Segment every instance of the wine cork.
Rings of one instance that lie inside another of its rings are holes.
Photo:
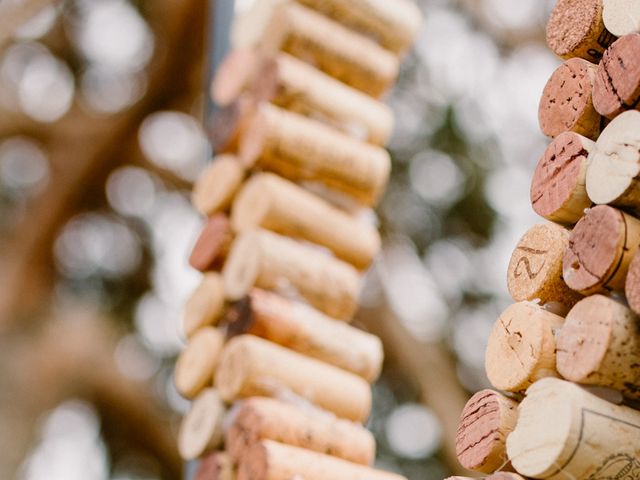
[[[227,54],[219,66],[214,77],[211,87],[210,95],[215,104],[220,107],[226,107],[232,104],[241,94],[252,81],[256,74],[261,60],[257,52],[252,48],[239,48],[233,50]]]
[[[557,367],[560,374],[568,380],[578,383],[608,387],[620,391],[629,398],[640,399],[640,320],[630,309],[610,298],[600,295],[594,295],[579,302],[568,314],[564,325],[557,340],[558,351],[557,356]]]
[[[627,35],[640,32],[640,4],[634,0],[603,0],[603,21],[607,30],[617,37],[621,37]]]
[[[184,308],[183,317],[183,327],[186,335],[190,338],[199,330],[204,327],[211,325],[215,326],[223,315],[224,307],[224,289],[222,279],[219,274],[212,272],[208,272],[203,277],[202,281],[187,301]]]
[[[541,130],[546,136],[555,137],[564,132],[572,131],[593,140],[597,139],[601,128],[601,116],[595,109],[592,100],[593,85],[596,77],[596,65],[580,58],[571,58],[555,70],[544,88],[539,105],[538,116]]]
[[[218,212],[226,210],[229,206],[244,177],[244,170],[241,165],[235,157],[230,155],[221,155],[215,157],[213,161],[203,172],[194,185],[192,196],[192,203],[196,209],[202,214],[206,216],[211,216]]]
[[[393,114],[389,106],[337,80],[294,57],[283,52],[263,62],[255,79],[251,92],[258,100],[268,101],[284,109],[317,119],[330,124],[357,138],[378,145],[386,144],[392,133],[394,122]]]
[[[640,173],[640,111],[628,111],[615,118],[603,131],[590,155],[586,178],[587,193],[592,201],[597,204],[610,204],[615,206],[640,209],[640,187],[637,178]]]
[[[569,287],[586,295],[604,291],[619,291],[624,289],[628,267],[640,244],[640,221],[612,207],[603,205],[591,208],[575,227],[570,235],[569,246],[566,251],[563,260],[563,273],[565,281]]]
[[[174,376],[177,390],[185,398],[192,399],[196,396],[206,387],[212,383],[213,375],[219,360],[224,342],[224,335],[217,329],[210,327],[203,327],[190,340],[187,346],[181,353],[176,362]]]
[[[475,394],[467,403],[461,415],[456,437],[456,452],[458,460],[462,466],[468,469],[485,473],[491,473],[504,466],[508,463],[506,452],[506,438],[515,426],[517,418],[517,402],[497,392],[486,389]]]
[[[563,278],[563,259],[565,251],[569,243],[570,232],[561,226],[549,223],[541,223],[530,228],[519,241],[513,253],[509,264],[507,277],[509,291],[514,301],[539,300],[541,304],[552,303],[559,303],[569,308],[575,304],[582,296],[568,287]]]
[[[231,225],[226,215],[220,213],[214,215],[207,220],[196,241],[189,258],[189,264],[194,268],[203,272],[213,270],[219,270],[222,266],[228,253],[233,236],[231,229]]]
[[[239,148],[239,143],[244,131],[247,129],[256,109],[255,100],[247,92],[226,106],[216,110],[208,121],[208,135],[214,151],[218,154],[235,154]]]
[[[384,47],[396,53],[401,54],[411,46],[415,39],[422,23],[422,14],[414,2],[406,0],[396,0],[392,2],[385,0],[351,0],[346,2],[342,0],[297,0],[301,3],[311,8],[315,9],[336,20],[379,41]]]
[[[195,475],[195,480],[235,480],[236,475],[233,463],[228,455],[224,452],[214,452],[202,459]]]
[[[225,294],[228,300],[237,301],[247,295],[253,286],[282,293],[287,296],[298,295],[315,307],[332,317],[344,320],[351,319],[357,308],[360,288],[360,276],[354,267],[330,256],[312,246],[306,245],[265,230],[250,230],[239,235],[233,245],[223,270],[223,278]]]
[[[225,317],[228,334],[235,335],[247,333],[264,338],[298,352],[359,375],[369,382],[373,382],[380,374],[383,360],[383,350],[380,338],[331,318],[304,304],[291,301],[275,294],[254,288],[248,296],[230,308]]]
[[[212,388],[207,388],[196,397],[188,413],[183,417],[178,436],[178,449],[181,456],[184,460],[193,460],[221,446],[224,437],[223,422],[226,412],[225,406],[217,391]]]
[[[402,476],[353,463],[334,457],[292,446],[286,445],[269,440],[263,440],[250,448],[242,458],[238,467],[238,480],[290,480],[296,478],[302,478],[308,480],[407,480]]]
[[[584,210],[592,205],[586,191],[586,182],[587,162],[589,154],[595,147],[595,142],[573,132],[564,132],[557,136],[551,143],[538,163],[533,176],[530,194],[532,206],[535,212],[546,219],[560,224],[571,225],[577,223],[584,214]]]
[[[375,440],[371,432],[361,425],[343,419],[339,419],[330,414],[317,409],[302,410],[294,405],[273,399],[261,397],[255,397],[241,402],[227,431],[226,440],[226,449],[237,462],[253,444],[265,439],[268,439],[338,457],[351,462],[367,465],[372,464],[375,456]]]
[[[486,480],[527,480],[521,476],[516,473],[503,471],[499,471],[492,474],[487,477],[486,476]]]
[[[593,93],[593,102],[597,111],[608,119],[612,119],[626,110],[637,110],[640,99],[640,62],[636,61],[640,53],[640,34],[632,34],[619,39],[610,46],[605,53],[598,67]]]
[[[511,392],[522,392],[538,379],[549,376],[557,376],[555,365],[556,358],[554,333],[562,324],[563,318],[530,302],[520,302],[510,306],[501,314],[494,326],[488,341],[485,358],[485,366],[487,375],[492,385],[498,389]]]
[[[391,164],[388,152],[382,148],[359,141],[328,126],[300,115],[286,111],[272,105],[262,103],[259,107],[255,116],[240,142],[240,159],[247,166],[257,165],[295,181],[317,181],[348,194],[358,201],[368,206],[375,204],[386,186],[390,174]]]
[[[381,242],[379,233],[373,225],[362,222],[334,207],[324,200],[291,182],[271,173],[262,173],[253,176],[243,187],[236,197],[233,204],[231,221],[233,228],[237,233],[260,227],[288,236],[302,239],[328,248],[338,257],[361,269],[367,268],[380,249]]]
[[[626,298],[630,307],[635,313],[640,315],[640,255],[635,254],[629,266],[625,284],[625,292]]]
[[[243,335],[231,339],[223,350],[215,381],[216,386],[225,401],[230,402],[240,398],[255,396],[264,396],[277,397],[292,392],[333,413],[339,417],[359,422],[363,422],[368,417],[371,406],[371,391],[368,383],[360,377],[322,362],[305,356],[263,339],[249,335]]]
[[[602,0],[558,0],[552,12],[546,27],[546,38],[549,48],[557,55],[565,59],[579,57],[595,63],[599,62],[604,52],[616,38],[606,30],[602,18]]]
[[[507,439],[507,451],[513,466],[521,475],[540,479],[563,480],[569,478],[584,479],[637,478],[640,471],[640,412],[627,407],[615,405],[597,397],[575,384],[554,378],[547,378],[539,381],[528,389],[527,395],[520,405],[517,426]]]
[[[333,77],[376,98],[381,96],[396,80],[399,70],[399,59],[394,54],[383,48],[367,37],[357,33],[314,11],[295,3],[285,3],[276,8],[259,45],[260,49],[268,54],[283,51],[308,62]]]

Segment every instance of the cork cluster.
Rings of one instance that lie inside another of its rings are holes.
[[[473,396],[462,413],[458,433],[458,459],[465,468],[488,474],[490,478],[582,479],[623,478],[636,479],[640,457],[640,412],[637,408],[640,395],[640,184],[640,22],[629,20],[639,10],[637,2],[621,0],[558,0],[547,25],[547,45],[565,61],[552,75],[542,93],[539,110],[540,130],[551,139],[533,174],[530,196],[533,209],[547,221],[533,226],[521,237],[513,252],[507,274],[509,292],[515,302],[500,315],[490,335],[485,358],[487,376],[495,390],[485,390]],[[625,32],[618,39],[610,32]]]
[[[371,411],[371,384],[380,374],[383,358],[382,342],[376,336],[350,325],[357,308],[363,275],[381,248],[380,234],[369,218],[389,179],[391,161],[384,147],[393,129],[393,114],[378,98],[394,84],[402,56],[413,42],[421,22],[420,10],[408,0],[302,0],[287,3],[258,0],[249,12],[235,21],[235,45],[217,72],[209,93],[218,107],[210,132],[217,154],[195,184],[191,201],[205,221],[188,262],[204,276],[184,307],[183,325],[188,341],[175,366],[175,385],[180,394],[193,401],[179,431],[179,451],[186,461],[198,460],[196,480],[325,480],[402,480],[402,476],[373,468],[376,447],[373,435],[363,426]]]

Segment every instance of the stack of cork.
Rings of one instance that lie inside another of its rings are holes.
[[[496,477],[552,479],[640,479],[640,413],[637,409],[640,392],[640,266],[640,182],[640,12],[637,2],[621,0],[558,0],[547,26],[547,41],[551,49],[565,61],[550,77],[540,101],[539,118],[542,132],[552,139],[533,175],[531,194],[532,209],[549,222],[535,225],[523,235],[513,253],[508,270],[508,289],[515,303],[506,309],[496,322],[488,342],[485,365],[488,378],[496,390],[484,390],[473,396],[463,411],[458,429],[457,450],[460,462],[470,469]]]
[[[281,480],[299,479],[400,480],[404,477],[372,468],[376,441],[364,426],[371,409],[371,383],[379,376],[384,358],[380,339],[349,324],[356,312],[363,274],[378,252],[381,242],[371,209],[383,193],[390,173],[391,160],[384,147],[393,129],[393,114],[380,98],[395,81],[403,53],[410,47],[421,23],[420,12],[410,0],[319,0],[275,1],[259,0],[243,20],[245,37],[222,63],[211,86],[211,96],[218,107],[211,133],[218,155],[198,180],[193,190],[193,205],[207,220],[190,256],[190,265],[203,272],[202,281],[186,304],[183,317],[188,343],[175,365],[175,381],[178,391],[193,402],[179,431],[179,450],[185,460],[201,459],[196,479]]]

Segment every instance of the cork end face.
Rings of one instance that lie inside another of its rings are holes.
[[[224,340],[222,333],[216,329],[211,327],[205,327],[197,332],[180,355],[176,363],[174,374],[176,387],[179,393],[186,398],[193,398],[208,385],[212,383],[213,374],[217,365]]]
[[[511,392],[522,392],[539,377],[554,374],[553,364],[555,360],[554,350],[555,346],[553,342],[549,342],[549,337],[553,338],[549,318],[555,319],[556,315],[544,310],[539,306],[528,302],[521,302],[510,306],[502,313],[496,322],[489,338],[485,356],[485,367],[487,375],[492,385],[498,389]]]
[[[547,148],[538,163],[532,179],[530,194],[531,202],[534,211],[548,220],[567,224],[574,224],[583,216],[584,210],[592,204],[587,196],[585,187],[586,175],[586,166],[589,153],[588,148],[593,148],[594,143],[587,139],[573,132],[564,132],[557,136]]]
[[[553,137],[567,131],[574,131],[595,140],[600,130],[600,119],[592,104],[591,97],[596,66],[589,62],[580,58],[572,58],[556,69],[546,84],[540,101],[538,114],[541,130],[546,136]]]
[[[629,35],[640,31],[640,27],[636,19],[640,18],[640,4],[634,0],[603,0],[603,21],[608,31],[618,37]]]
[[[568,241],[569,233],[563,228],[554,224],[541,223],[536,225],[527,231],[519,241],[510,260],[507,277],[508,289],[513,299],[517,301],[534,300],[538,299],[543,303],[560,300],[555,296],[561,294],[557,290],[563,286],[560,284],[562,272],[562,260]]]
[[[224,289],[226,298],[231,301],[237,301],[244,297],[250,291],[259,275],[260,263],[260,259],[259,240],[256,232],[252,230],[241,234],[237,237],[233,245],[225,263],[222,274]]]
[[[573,443],[568,441],[574,423],[573,398],[574,389],[581,389],[577,385],[554,378],[546,378],[537,382],[528,389],[526,396],[519,406],[519,414],[518,421],[514,430],[507,439],[507,453],[515,469],[523,476],[534,478],[546,478],[558,471],[558,465],[563,465],[571,451],[565,451],[566,444],[573,448]]]
[[[636,60],[640,54],[640,34],[631,34],[623,37],[614,42],[604,54],[597,71],[593,94],[593,100],[596,110],[605,117],[612,119],[623,111],[637,109],[640,102],[640,64]]]
[[[189,258],[189,263],[193,268],[202,272],[215,269],[221,266],[227,253],[232,237],[230,223],[225,214],[217,214],[208,219],[196,241]]]
[[[185,460],[193,460],[200,456],[209,449],[217,448],[222,442],[223,433],[222,422],[225,412],[224,404],[217,391],[209,387],[199,394],[193,403],[190,410],[183,419],[178,436],[178,447],[181,457]]]
[[[222,315],[224,307],[224,296],[222,280],[218,273],[210,272],[205,274],[200,284],[185,304],[183,315],[183,324],[186,336],[190,338],[194,336],[198,330],[208,325],[214,324],[219,320]]]
[[[630,307],[638,315],[640,311],[640,255],[636,254],[630,264],[625,286],[625,294]]]
[[[591,209],[576,225],[571,234],[568,247],[563,258],[563,275],[566,282],[569,287],[584,294],[591,294],[603,290],[606,284],[614,274],[621,258],[626,235],[625,221],[622,212],[608,206],[598,206]]]
[[[238,194],[234,202],[232,212],[231,221],[234,231],[239,232],[243,232],[254,228],[265,227],[264,222],[270,207],[271,199],[270,194],[272,174],[264,173],[254,175],[248,180]]]
[[[239,464],[237,478],[237,480],[263,480],[268,478],[267,474],[269,469],[267,448],[264,442],[253,444],[243,456]]]
[[[223,154],[216,156],[195,183],[191,199],[192,203],[196,209],[205,216],[211,216],[218,212],[226,209],[229,205],[231,199],[243,178],[244,172],[235,156]]]
[[[615,118],[605,129],[596,143],[596,147],[590,156],[586,179],[586,186],[587,192],[592,201],[597,204],[614,204],[621,205],[625,203],[624,197],[635,189],[636,178],[640,173],[640,121],[640,111],[627,111]]]
[[[266,140],[268,129],[268,120],[263,109],[259,109],[248,124],[239,143],[239,158],[242,164],[248,168],[254,165],[261,157]]]
[[[215,386],[219,392],[221,397],[225,402],[229,403],[241,396],[245,381],[248,374],[248,367],[247,363],[250,353],[247,344],[247,336],[241,336],[233,339],[228,342],[223,351],[220,360],[215,379]]]
[[[211,95],[213,100],[218,106],[223,107],[230,105],[250,84],[256,70],[258,63],[257,53],[251,48],[240,48],[229,53],[225,58],[219,67],[211,87]]]
[[[600,21],[601,11],[600,0],[559,0],[552,11],[546,27],[546,40],[549,47],[555,54],[563,58],[571,58],[577,50],[595,34],[597,39],[597,27]]]
[[[497,393],[491,390],[482,390],[474,395],[467,403],[461,415],[456,437],[456,454],[459,462],[465,468],[486,473],[491,473],[505,461],[504,454],[500,447],[504,446],[502,434],[499,430],[501,426],[500,403],[496,397]]]
[[[261,67],[256,77],[251,92],[258,101],[270,101],[277,97],[280,89],[279,76],[280,64],[277,57],[273,57],[263,61]]]
[[[241,97],[229,105],[215,112],[209,124],[209,134],[214,150],[219,153],[226,152],[232,152],[237,149],[238,145],[253,111],[254,107],[252,100],[247,97]]]
[[[592,383],[589,378],[599,370],[606,354],[612,332],[612,314],[622,308],[614,301],[601,295],[595,295],[586,298],[574,306],[567,316],[558,338],[557,368],[560,374],[568,380],[579,383]]]

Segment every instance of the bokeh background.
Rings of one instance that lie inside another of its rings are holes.
[[[211,155],[202,123],[206,101],[209,25],[206,0],[0,0],[0,478],[38,480],[177,479],[183,470],[174,445],[180,416],[188,406],[172,386],[172,365],[184,343],[180,328],[181,305],[200,279],[185,260],[203,221],[189,205],[189,187]],[[459,412],[468,394],[486,385],[482,362],[486,338],[497,315],[509,302],[505,284],[506,265],[518,237],[536,220],[528,202],[530,176],[546,142],[537,129],[537,103],[544,83],[558,63],[544,44],[543,25],[552,5],[548,0],[420,0],[426,22],[414,50],[407,56],[397,88],[387,97],[397,114],[397,128],[390,146],[394,160],[393,178],[378,213],[385,240],[384,253],[369,273],[358,323],[383,337],[389,362],[375,389],[375,409],[370,424],[379,439],[379,466],[404,473],[410,479],[440,479],[456,470],[452,441]],[[250,7],[252,0],[237,0],[237,13]]]

